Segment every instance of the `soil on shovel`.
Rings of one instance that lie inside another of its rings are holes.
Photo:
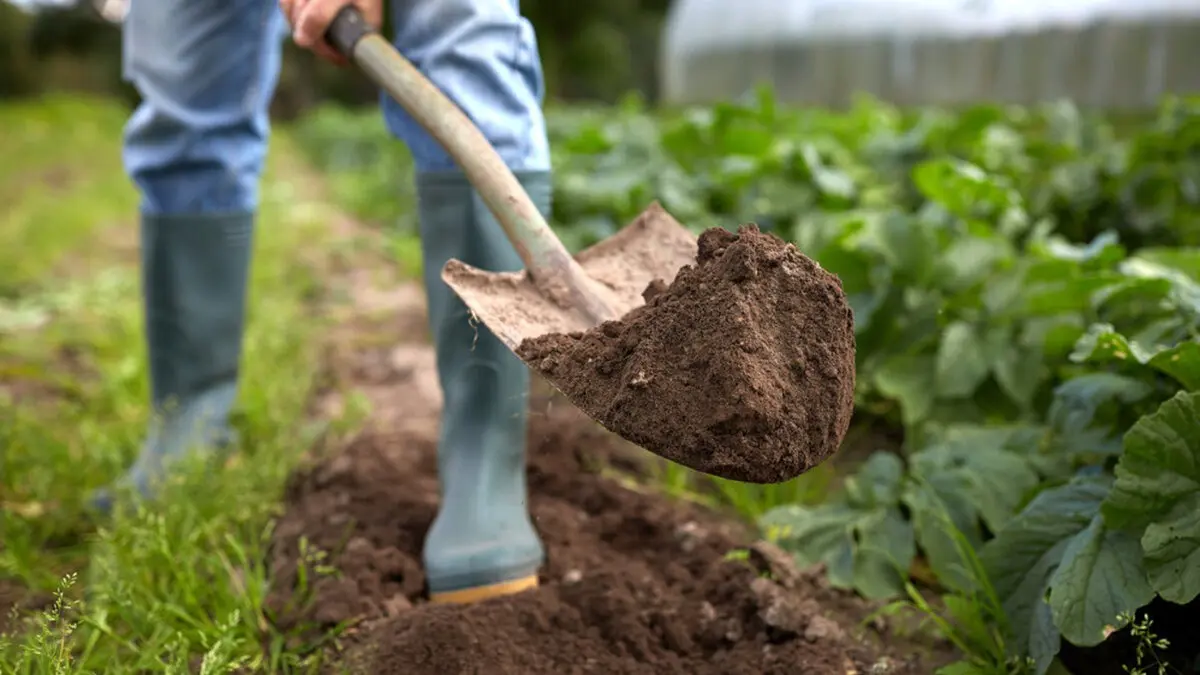
[[[548,334],[523,341],[517,353],[602,425],[630,441],[672,461],[706,473],[745,482],[774,483],[792,479],[827,459],[841,444],[852,417],[855,376],[855,345],[853,316],[839,279],[802,254],[795,246],[747,224],[735,234],[716,227],[700,235],[696,264],[683,267],[669,286],[658,280],[643,293],[647,303],[622,317],[585,332]]]
[[[420,550],[437,508],[436,439],[439,409],[432,350],[425,345],[407,344],[383,350],[348,347],[334,380],[350,381],[378,411],[344,449],[293,477],[286,494],[285,512],[274,531],[270,557],[273,580],[268,606],[277,625],[311,645],[340,625],[331,672],[419,675],[568,675],[572,674],[635,675],[867,675],[922,675],[933,671],[941,648],[892,635],[884,622],[860,625],[870,608],[853,596],[828,588],[819,569],[797,571],[786,554],[752,536],[739,522],[643,488],[628,478],[642,472],[648,455],[599,427],[541,382],[531,403],[528,469],[531,514],[548,551],[538,589],[467,606],[427,604]],[[318,561],[313,551],[329,553]]]

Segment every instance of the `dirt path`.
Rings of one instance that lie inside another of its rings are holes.
[[[914,646],[884,638],[873,628],[861,641],[858,627],[867,610],[856,600],[826,587],[818,571],[797,572],[776,548],[754,541],[736,522],[610,478],[611,468],[637,472],[636,453],[539,384],[531,401],[529,480],[534,521],[549,550],[539,590],[467,607],[426,605],[419,550],[438,503],[435,446],[440,401],[432,350],[425,341],[423,295],[418,287],[360,271],[343,279],[354,301],[328,351],[328,391],[315,405],[327,414],[343,408],[349,388],[361,391],[373,408],[364,428],[293,477],[270,553],[275,586],[268,606],[282,628],[304,628],[312,639],[339,626],[348,628],[338,641],[339,665],[361,673],[532,675],[579,673],[630,674],[925,674],[934,669],[913,656]],[[327,552],[323,561],[337,573],[316,574],[314,561],[304,564],[303,548]]]

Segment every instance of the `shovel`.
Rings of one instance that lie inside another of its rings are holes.
[[[458,164],[504,230],[524,264],[524,272],[489,272],[452,259],[442,268],[442,278],[486,326],[514,353],[523,340],[547,334],[583,331],[621,317],[644,302],[642,292],[655,279],[670,284],[681,267],[695,262],[698,239],[655,202],[621,231],[572,257],[545,221],[517,179],[471,120],[370,25],[356,7],[348,6],[339,11],[327,32],[327,41],[361,69],[418,121]]]

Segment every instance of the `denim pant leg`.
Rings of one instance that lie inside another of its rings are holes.
[[[228,423],[237,390],[258,183],[266,152],[269,126],[267,112],[279,72],[284,23],[275,0],[132,0],[123,28],[123,71],[144,97],[125,129],[123,157],[128,173],[141,192],[141,272],[152,403],[155,409],[139,458],[117,485],[130,485],[144,496],[154,492],[167,464],[189,451],[232,446],[236,435]],[[113,507],[113,490],[101,490],[92,503],[105,512]]]
[[[513,171],[549,171],[550,155],[543,112],[544,81],[534,29],[519,13],[519,0],[391,0],[396,32],[393,40],[398,49],[471,118]],[[384,93],[381,103],[388,129],[410,148],[418,172],[442,172],[458,168],[436,141],[392,99]]]
[[[286,24],[275,0],[132,0],[123,28],[123,67],[126,78],[136,86],[144,99],[127,124],[124,140],[124,161],[129,174],[143,195],[142,209],[145,214],[183,214],[251,212],[257,207],[258,183],[266,152],[269,128],[268,107],[277,83]]]

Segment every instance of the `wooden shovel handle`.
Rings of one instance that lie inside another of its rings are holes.
[[[594,325],[618,317],[608,302],[598,293],[591,280],[552,231],[518,180],[472,121],[371,26],[356,7],[348,5],[339,11],[326,33],[326,40],[354,63],[393,98],[438,141],[461,168],[498,221],[523,262],[531,278],[542,293],[565,310],[574,308],[585,313]]]

